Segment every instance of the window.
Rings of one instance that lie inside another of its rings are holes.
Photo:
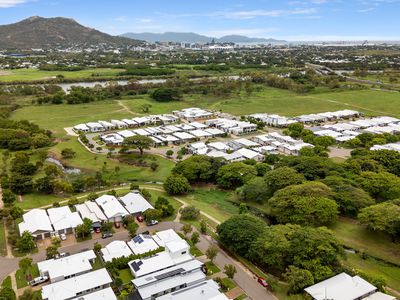
[[[184,251],[180,253],[183,255],[187,253],[187,252],[188,251]]]

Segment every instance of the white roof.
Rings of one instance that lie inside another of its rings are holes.
[[[122,121],[127,124],[130,125],[135,125],[138,124],[134,121],[130,119],[123,119]]]
[[[92,272],[86,273],[82,275],[54,283],[49,285],[43,286],[42,291],[42,298],[50,300],[63,300],[72,298],[78,296],[78,292],[79,293],[98,287],[109,284],[113,281],[112,280],[107,270],[103,268]]]
[[[184,132],[176,132],[172,134],[181,140],[186,140],[192,139],[196,138],[192,135],[188,133]]]
[[[189,133],[195,136],[200,138],[204,137],[208,137],[212,136],[212,134],[204,130],[198,129],[196,130],[190,131]]]
[[[112,125],[113,124],[116,124],[118,126],[124,126],[128,125],[124,122],[119,120],[111,120]]]
[[[96,256],[93,250],[83,252],[79,253],[69,256],[61,258],[55,259],[46,260],[38,263],[38,268],[40,273],[44,275],[49,275],[50,280],[57,279],[61,277],[67,277],[92,270],[92,266],[89,260],[95,260]]]
[[[136,236],[131,240],[127,243],[130,248],[134,254],[143,254],[150,251],[155,250],[159,248],[159,246],[153,239],[150,235],[147,235],[141,234]]]
[[[61,207],[51,208],[47,210],[49,217],[50,220],[53,226],[55,231],[71,228],[75,228],[79,225],[84,223],[83,222],[78,212],[71,212],[70,208],[67,206],[63,206]]]
[[[151,297],[153,295],[167,291],[180,286],[184,284],[190,285],[196,283],[200,281],[205,280],[205,275],[201,269],[203,263],[197,260],[194,260],[156,272],[148,276],[145,276],[132,280],[132,282],[137,289],[142,299],[146,299]]]
[[[134,133],[138,135],[141,135],[146,136],[150,135],[150,133],[144,129],[137,129],[133,130],[133,134]]]
[[[224,294],[219,291],[219,287],[217,283],[212,280],[208,280],[202,282],[174,292],[164,295],[155,299],[160,300],[188,300],[186,299],[195,300],[229,300]]]
[[[117,298],[114,293],[111,287],[108,287],[108,288],[91,293],[86,295],[80,296],[76,298],[72,299],[73,300],[117,300]]]
[[[75,130],[79,130],[84,131],[89,130],[89,127],[85,124],[77,124],[79,125],[75,125],[74,128]]]
[[[203,142],[195,142],[197,143],[193,143],[189,145],[191,148],[196,150],[200,149],[207,148],[207,145]]]
[[[305,289],[306,292],[311,295],[314,299],[319,300],[329,299],[334,300],[353,300],[361,298],[378,289],[372,285],[368,282],[358,276],[351,277],[351,276],[345,273],[340,274],[335,276],[316,284]]]
[[[107,217],[104,214],[99,207],[96,202],[88,201],[87,201],[82,204],[75,205],[76,209],[80,214],[82,218],[82,219],[87,218],[91,220],[95,223],[98,222],[107,221]]]
[[[130,130],[124,130],[117,133],[124,138],[126,138],[131,137],[136,135],[135,133]]]
[[[183,240],[173,229],[163,230],[165,231],[156,232],[153,236],[153,238],[158,245],[164,247],[165,247],[166,243],[174,241],[181,241]]]
[[[112,127],[115,125],[107,121],[100,121],[102,120],[99,121],[97,122],[105,127]]]
[[[225,132],[219,129],[215,128],[208,128],[206,129],[205,130],[205,131],[213,135],[220,135],[225,134]]]
[[[111,262],[113,258],[128,257],[133,254],[132,252],[125,241],[121,241],[117,240],[108,244],[108,245],[101,249],[101,251],[103,258],[105,262]]]
[[[181,130],[186,131],[195,129],[195,127],[191,125],[185,123],[181,123],[183,124],[179,124],[175,126],[181,129]]]
[[[363,300],[396,300],[396,297],[382,293],[383,292],[377,292],[367,297],[363,298]]]
[[[314,133],[315,135],[320,136],[327,136],[331,137],[336,138],[342,135],[342,133],[339,133],[339,132],[327,129],[328,130],[321,130]]]
[[[210,157],[218,158],[221,157],[225,157],[226,155],[226,153],[221,151],[215,150],[211,150],[213,151],[208,152],[206,155]]]
[[[247,159],[254,159],[258,157],[259,158],[264,156],[259,153],[255,151],[249,149],[243,148],[236,151],[236,152]]]
[[[41,232],[52,232],[53,230],[50,220],[45,210],[39,209],[33,209],[23,215],[23,222],[22,222],[18,224],[21,236],[24,231],[27,231],[33,234]]]
[[[213,142],[208,144],[208,147],[213,148],[217,150],[224,151],[233,150],[232,148],[224,143],[220,142]]]
[[[241,138],[243,139],[239,139],[235,140],[235,142],[240,144],[246,147],[255,147],[260,146],[259,144],[248,139]]]
[[[190,125],[198,129],[203,129],[208,127],[208,126],[202,123],[198,122],[191,122]]]
[[[139,124],[143,123],[147,123],[151,120],[147,117],[136,117],[131,119]]]
[[[104,128],[100,123],[96,122],[90,122],[85,124],[90,128]]]
[[[236,161],[243,160],[245,159],[240,153],[236,151],[237,152],[234,152],[230,154],[226,154],[223,156],[226,160],[231,161]]]
[[[121,216],[121,217],[125,216],[129,214],[122,205],[117,199],[117,198],[111,195],[103,195],[95,200],[97,204],[101,207],[105,215],[109,218],[117,217]]]
[[[122,197],[120,197],[120,202],[121,200],[124,205],[126,210],[131,214],[142,213],[149,209],[153,209],[153,206],[139,193],[129,192],[131,193],[129,193]]]

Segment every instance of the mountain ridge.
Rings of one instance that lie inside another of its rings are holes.
[[[2,49],[20,49],[41,48],[45,49],[60,46],[68,47],[74,45],[90,45],[107,44],[111,46],[131,46],[138,45],[143,42],[132,39],[107,34],[92,28],[86,27],[82,25],[73,19],[60,17],[48,18],[37,16],[33,16],[12,24],[0,25],[0,44]]]
[[[191,32],[175,32],[153,33],[149,32],[137,33],[128,32],[119,36],[123,37],[144,40],[148,42],[177,42],[200,43],[209,43],[213,41],[223,43],[270,43],[287,42],[283,40],[260,38],[249,37],[241,35],[227,35],[220,38],[212,37]]]

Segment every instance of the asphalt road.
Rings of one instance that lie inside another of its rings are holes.
[[[221,249],[214,261],[214,262],[222,271],[225,264],[230,264],[235,265],[237,272],[234,278],[240,288],[253,300],[277,300],[277,298],[258,283],[256,277],[240,263],[238,262],[227,254]],[[105,239],[94,239],[75,244],[59,248],[59,252],[69,252],[70,254],[74,254],[86,249],[93,249],[94,244],[97,242],[104,246],[115,240],[129,240],[129,236],[127,231],[123,231],[114,234],[113,237]],[[2,280],[12,272],[18,269],[18,263],[19,259],[0,258],[0,280]],[[178,231],[182,225],[180,223],[172,222],[163,222],[151,227],[143,227],[138,229],[138,233],[146,231],[158,231],[172,229]],[[200,235],[200,241],[196,246],[204,253],[211,244],[217,244],[217,242],[208,236]],[[45,250],[31,256],[34,262],[38,262],[46,259]]]

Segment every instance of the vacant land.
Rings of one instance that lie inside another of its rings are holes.
[[[61,75],[68,79],[83,79],[93,77],[113,77],[124,70],[120,69],[102,68],[97,69],[88,69],[77,71],[46,71],[35,69],[21,69],[11,70],[4,73],[0,73],[0,82],[4,82],[23,81],[25,82],[30,81],[34,81],[52,79],[57,77],[57,75]]]
[[[367,115],[384,115],[400,116],[400,96],[398,92],[375,91],[371,90],[339,91],[335,92],[329,91],[317,92],[304,95],[294,93],[290,91],[265,87],[261,92],[256,92],[249,96],[245,94],[230,96],[226,98],[218,98],[212,95],[185,95],[182,101],[165,103],[158,103],[152,100],[147,96],[138,96],[124,97],[121,102],[128,107],[134,112],[139,114],[143,114],[141,108],[143,104],[148,104],[152,105],[150,112],[155,114],[158,113],[167,113],[173,110],[196,106],[204,108],[217,110],[237,115],[241,115],[259,112],[275,113],[287,116],[295,116],[297,115],[345,109],[350,109],[362,111]]]

